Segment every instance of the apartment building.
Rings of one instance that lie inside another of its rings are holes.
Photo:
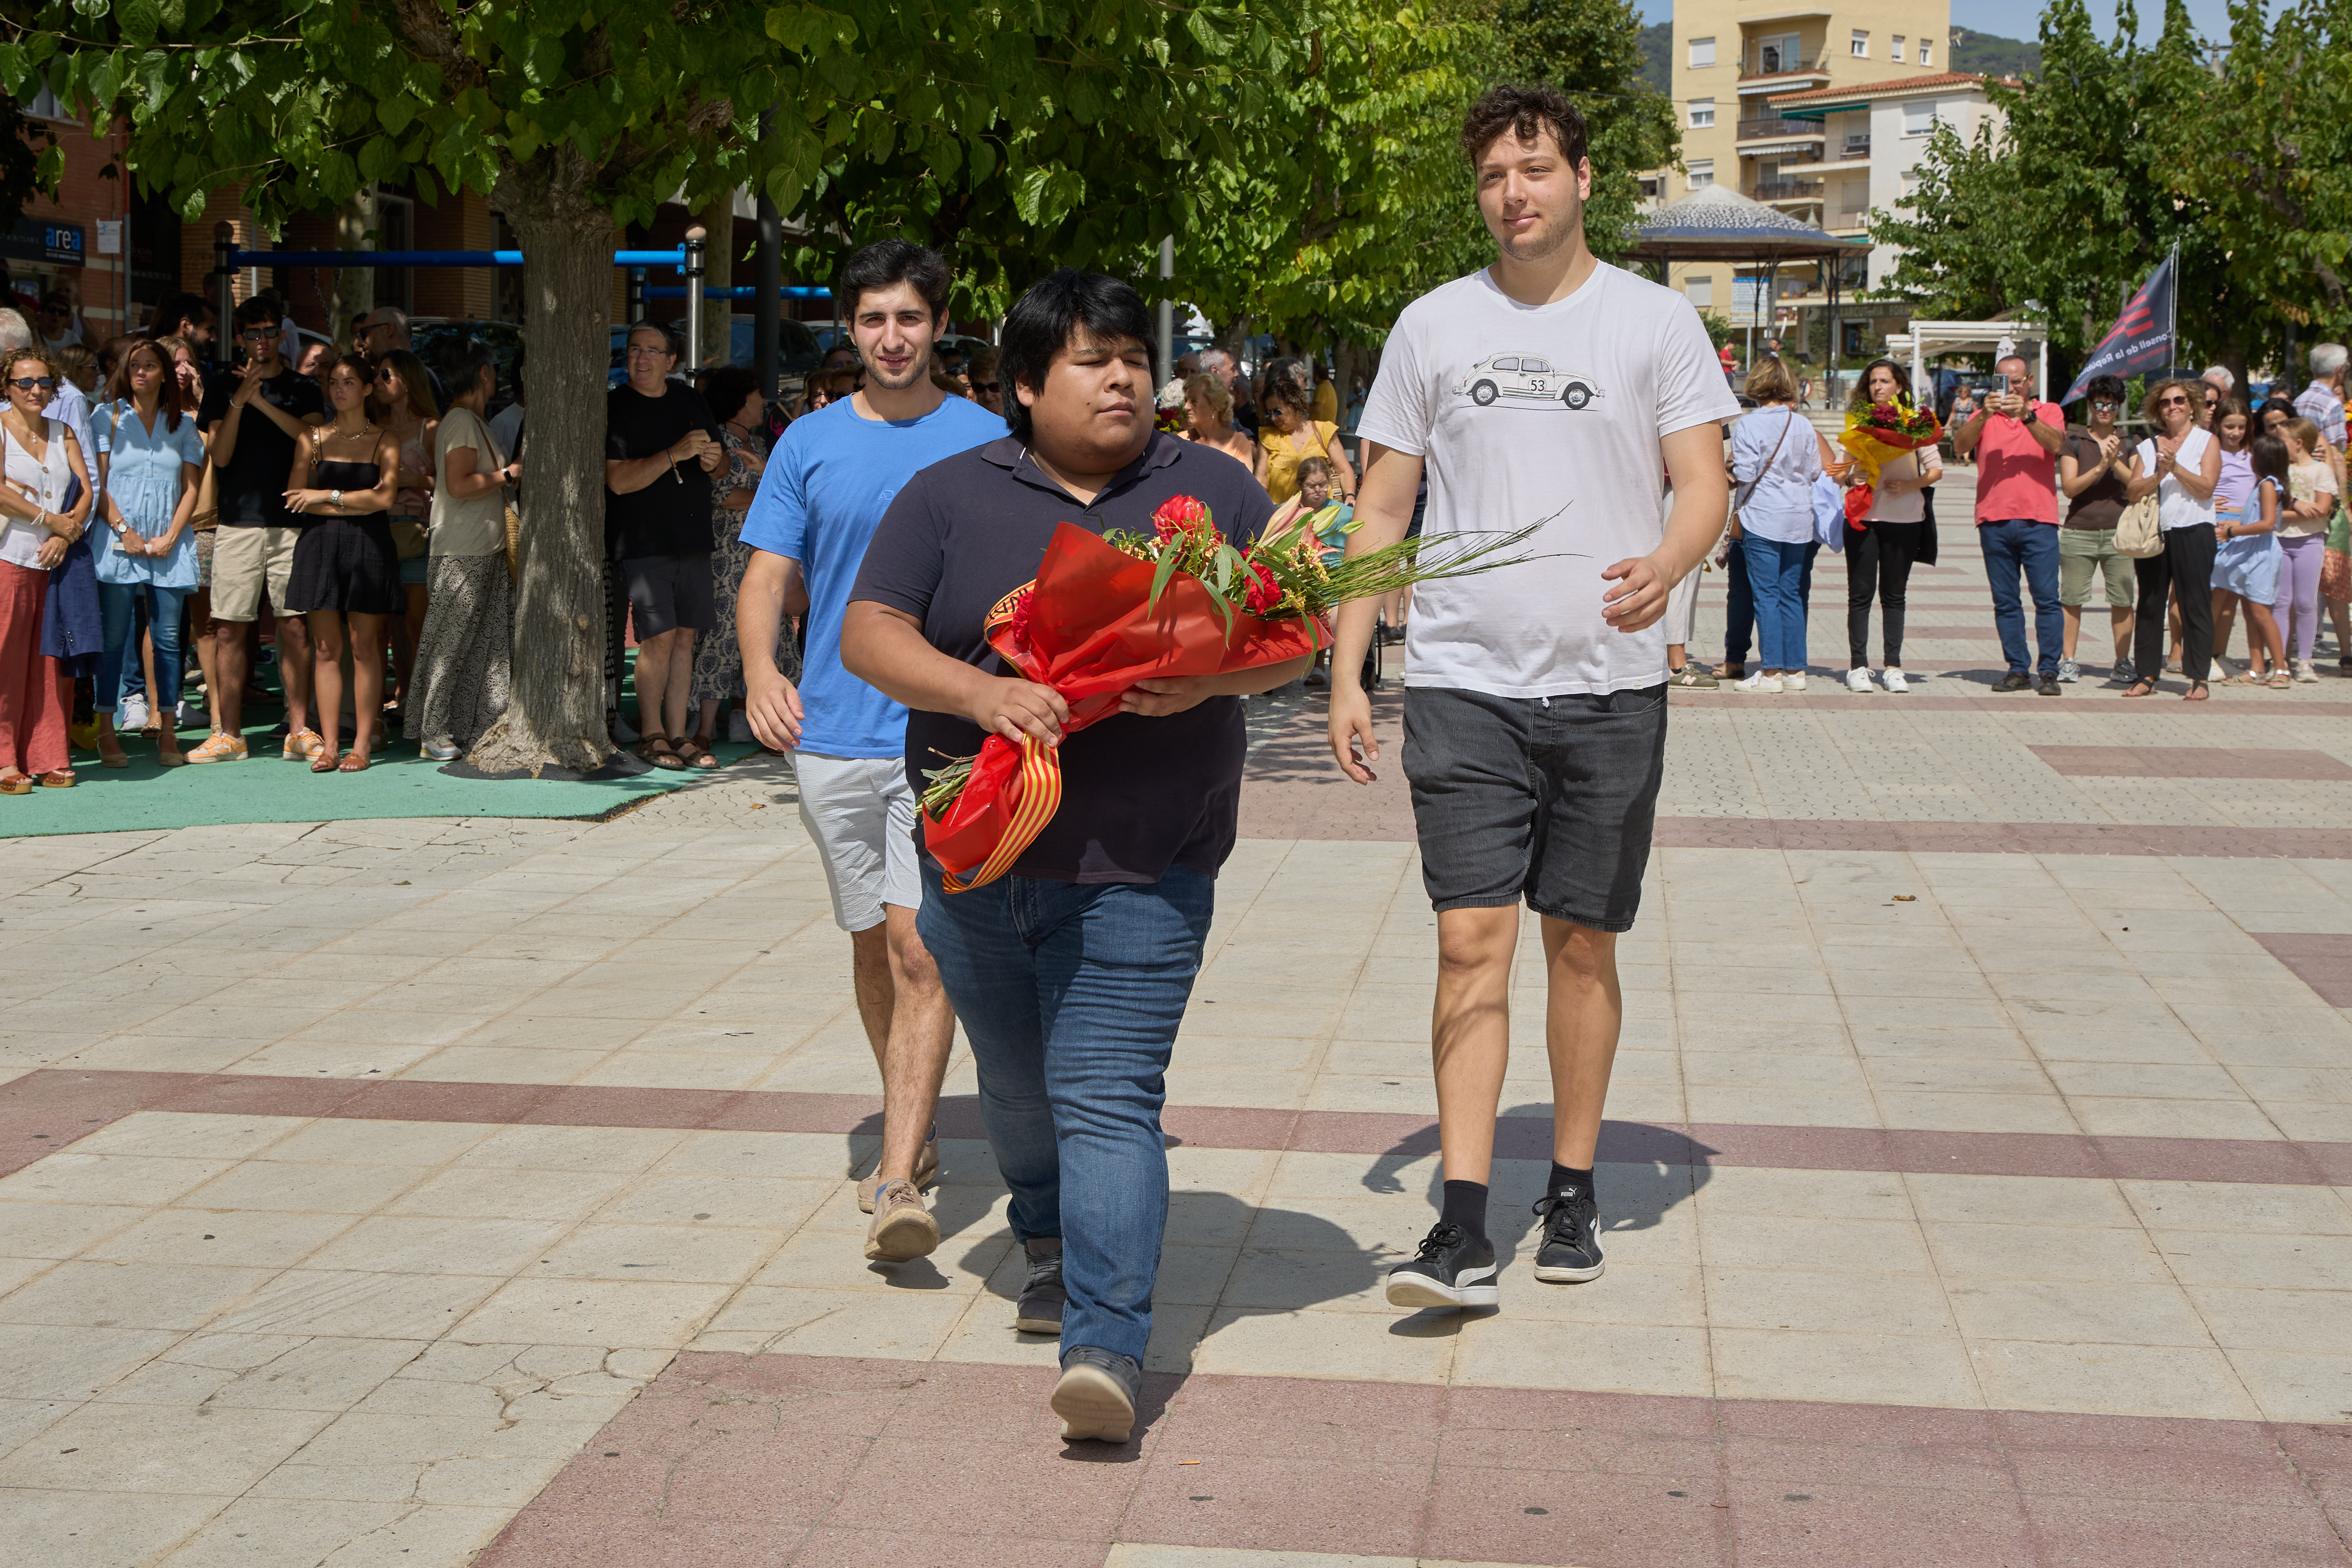
[[[1756,200],[1833,231],[1859,226],[1860,215],[1844,212],[1849,180],[1872,180],[1873,129],[1851,130],[1852,115],[1842,115],[1833,136],[1826,116],[1789,115],[1776,102],[1781,96],[1822,91],[1836,96],[1948,76],[1949,0],[1845,0],[1792,6],[1784,0],[1675,0],[1673,29],[1673,92],[1682,126],[1685,174],[1663,175],[1659,195],[1667,203],[1710,184],[1724,184]],[[1727,315],[1735,324],[1775,325],[1825,293],[1814,266],[1781,269],[1768,302],[1759,271],[1720,263],[1673,267],[1668,281],[1685,290],[1696,306]]]

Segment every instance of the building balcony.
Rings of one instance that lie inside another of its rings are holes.
[[[1843,150],[1843,157],[1849,160],[1866,159],[1871,155],[1872,139],[1868,134],[1858,135],[1849,134],[1845,139]]]
[[[1750,183],[1745,193],[1752,199],[1769,204],[1820,202],[1824,195],[1825,182],[1822,180],[1784,179]]]
[[[1825,139],[1825,132],[1822,122],[1815,121],[1792,120],[1775,118],[1742,119],[1737,124],[1737,139],[1742,142],[1762,140],[1809,140],[1818,142]]]
[[[1782,64],[1779,69],[1750,68],[1744,64],[1738,80],[1738,92],[1742,95],[1791,92],[1812,87],[1828,85],[1830,74],[1829,57],[1825,56],[1810,62],[1800,61]]]

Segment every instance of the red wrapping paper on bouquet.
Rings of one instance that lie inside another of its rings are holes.
[[[1027,679],[1054,687],[1070,706],[1065,737],[1120,711],[1120,698],[1140,679],[1221,674],[1300,658],[1328,644],[1328,631],[1313,616],[1274,621],[1235,611],[1231,629],[1201,583],[1179,571],[1170,578],[1155,607],[1150,601],[1155,567],[1065,521],[1054,532],[1033,584],[1006,595],[989,614],[987,635],[992,647]],[[969,782],[941,818],[923,814],[924,846],[945,868],[944,890],[957,893],[1003,875],[1051,820],[1061,801],[1058,750],[1027,737],[1018,744],[991,734],[972,763]]]
[[[1863,468],[1866,481],[1848,489],[1843,501],[1848,522],[1858,529],[1867,527],[1864,521],[1876,500],[1876,486],[1883,466],[1899,456],[1938,443],[1944,432],[1932,412],[1883,403],[1849,416],[1849,425],[1839,442]]]

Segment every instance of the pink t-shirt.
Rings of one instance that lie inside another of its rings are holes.
[[[1997,414],[1989,416],[1973,453],[1978,468],[1976,521],[1980,524],[2016,519],[2057,525],[2056,482],[2056,452],[2044,448],[2022,419]],[[2042,402],[2035,410],[2041,422],[2063,435],[2065,416],[2058,405]]]

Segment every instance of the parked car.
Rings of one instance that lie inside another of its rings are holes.
[[[1534,354],[1503,353],[1478,362],[1452,390],[1456,395],[1467,394],[1478,406],[1489,406],[1500,400],[1522,402],[1559,402],[1570,410],[1581,410],[1601,393],[1591,377],[1555,368],[1547,359]]]

